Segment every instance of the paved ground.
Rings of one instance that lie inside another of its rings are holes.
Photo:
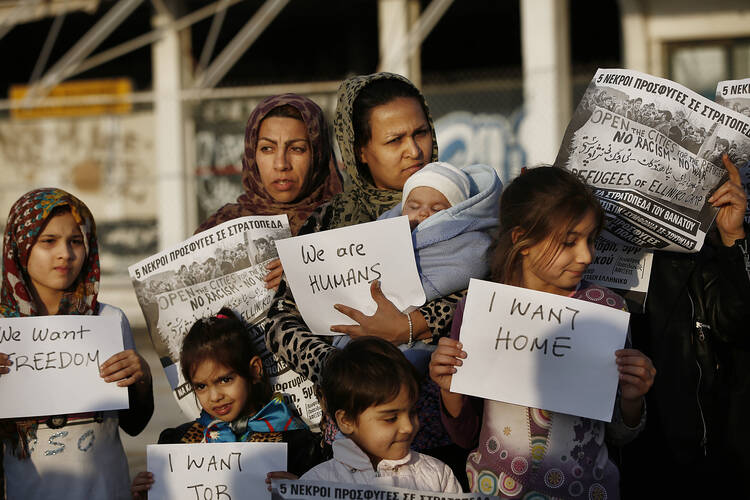
[[[149,363],[153,377],[154,385],[155,410],[150,422],[144,431],[136,437],[129,436],[121,430],[120,433],[130,466],[131,478],[139,471],[146,470],[146,445],[156,443],[160,433],[164,428],[176,426],[188,420],[186,416],[181,412],[173,396],[163,370],[153,349],[147,330],[143,328],[134,328],[133,332],[137,349]]]

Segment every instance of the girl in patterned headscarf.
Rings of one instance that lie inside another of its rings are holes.
[[[153,411],[153,400],[150,370],[144,359],[136,352],[128,321],[121,309],[97,301],[100,276],[99,257],[94,219],[86,205],[71,194],[56,188],[43,188],[26,193],[12,206],[7,222],[3,245],[2,280],[0,311],[3,317],[19,317],[66,314],[117,316],[122,329],[111,334],[122,335],[125,350],[111,357],[100,366],[100,375],[107,382],[115,382],[122,387],[129,387],[130,410],[39,417],[0,421],[7,498],[129,498],[127,461],[119,438],[118,425],[131,435],[137,435],[146,425]],[[9,354],[0,353],[0,385],[3,378],[16,376]]]

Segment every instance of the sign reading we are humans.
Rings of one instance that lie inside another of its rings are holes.
[[[472,279],[469,286],[460,335],[467,357],[452,379],[451,391],[484,398],[611,422],[618,380],[614,351],[624,347],[630,314],[614,308],[582,300],[516,287]],[[591,289],[593,295],[602,294],[599,289]]]
[[[264,480],[268,472],[285,471],[287,467],[287,443],[268,443],[233,442],[229,443],[215,443],[160,445],[147,445],[147,469],[154,474],[154,483],[148,494],[150,500],[168,499],[225,500],[244,498],[256,499],[271,498]]]
[[[370,291],[370,283],[374,280],[380,280],[383,293],[402,312],[410,311],[424,303],[425,295],[417,270],[407,216],[393,218],[290,238],[275,242],[283,265],[286,277],[303,318],[312,332],[321,335],[336,335],[330,331],[331,324],[352,324],[352,319],[333,309],[334,304],[343,304],[354,308],[368,315],[374,314],[377,308]]]
[[[0,318],[0,351],[8,355],[11,363],[10,370],[0,381],[0,401],[14,403],[0,405],[0,418],[12,418],[129,408],[127,389],[104,381],[99,375],[99,366],[113,355],[123,350],[123,341],[120,320],[117,316],[62,315],[15,318]]]

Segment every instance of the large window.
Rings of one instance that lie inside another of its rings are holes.
[[[750,77],[750,38],[737,39],[676,43],[667,44],[667,52],[669,67],[669,78],[709,98],[714,99],[716,86],[719,81],[746,78]]]

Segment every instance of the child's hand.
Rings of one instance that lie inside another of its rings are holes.
[[[277,289],[280,283],[283,272],[283,268],[280,259],[276,259],[268,263],[266,266],[268,273],[264,278],[265,284],[266,289]]]
[[[615,352],[619,375],[621,394],[621,399],[631,400],[638,399],[646,394],[653,384],[656,370],[650,359],[641,352],[635,349],[622,349]]]
[[[118,387],[125,387],[130,386],[140,381],[150,382],[151,378],[150,368],[145,360],[136,351],[129,349],[114,355],[104,362],[100,368],[100,376],[107,382],[117,382]]]
[[[438,346],[432,354],[429,366],[429,373],[432,380],[444,391],[450,391],[450,387],[453,374],[457,371],[456,366],[461,366],[463,363],[462,359],[467,357],[466,352],[462,350],[462,345],[459,341],[444,337],[439,340]]]
[[[271,491],[271,479],[286,479],[297,480],[298,476],[288,472],[284,471],[274,471],[268,473],[266,477],[265,482],[267,486],[268,491]]]
[[[642,398],[652,386],[657,371],[649,358],[636,349],[622,349],[615,352],[619,376],[621,396],[620,403],[622,414],[626,424],[632,427],[637,425],[640,419],[643,403]]]
[[[131,496],[133,500],[144,500],[148,498],[148,491],[154,483],[153,473],[146,471],[142,471],[135,476],[131,485]]]
[[[7,354],[3,353],[0,352],[0,375],[9,373],[10,369],[10,364],[9,357]]]

